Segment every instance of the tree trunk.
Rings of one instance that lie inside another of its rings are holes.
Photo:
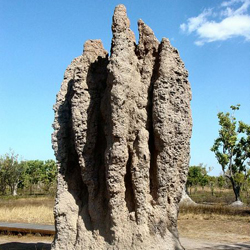
[[[13,184],[12,194],[13,196],[17,196],[17,193],[18,183],[14,183],[16,184]]]
[[[234,179],[231,177],[230,180],[232,184],[233,189],[235,197],[235,201],[241,201],[240,196],[241,187],[240,185],[235,183]]]
[[[30,195],[34,194],[33,193],[33,184],[30,184],[29,191]]]
[[[238,185],[234,184],[233,187],[234,192],[235,196],[235,201],[241,201],[240,197],[240,193],[241,189],[240,185]]]

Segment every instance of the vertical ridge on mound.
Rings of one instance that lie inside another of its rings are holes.
[[[132,192],[134,187],[133,178],[133,171],[131,171],[132,163],[133,159],[129,162],[129,155],[132,154],[133,130],[131,121],[135,116],[135,99],[137,95],[137,90],[136,85],[140,80],[140,76],[137,70],[137,58],[135,54],[135,41],[133,32],[129,29],[130,23],[126,14],[126,9],[122,4],[115,8],[112,27],[113,35],[111,50],[112,52],[109,59],[107,84],[106,99],[105,105],[109,107],[103,109],[103,117],[107,124],[106,129],[107,146],[105,154],[106,161],[107,183],[109,198],[109,206],[111,214],[111,230],[113,235],[113,239],[125,242],[132,241],[131,230],[131,225],[126,221],[129,221],[129,214],[125,200],[125,194],[126,188],[125,181],[126,168],[130,170],[132,174]]]
[[[178,206],[186,180],[188,169],[190,145],[189,138],[190,140],[192,126],[190,105],[191,97],[191,92],[188,80],[188,73],[183,64],[176,49],[171,46],[168,39],[163,38],[159,48],[159,70],[158,77],[154,83],[153,100],[154,105],[153,110],[153,122],[155,143],[157,155],[156,157],[158,186],[158,192],[157,196],[159,205],[164,209],[164,213],[167,212],[166,217],[170,222],[170,229],[176,232],[177,224],[177,220]]]
[[[134,34],[130,29],[130,22],[127,16],[125,6],[119,4],[114,11],[112,27],[113,34],[110,58],[104,49],[100,40],[89,40],[85,43],[83,55],[73,60],[67,69],[54,108],[55,112],[54,131],[52,138],[53,146],[58,163],[58,188],[55,208],[56,228],[56,236],[52,246],[52,250],[73,249],[183,249],[178,240],[177,221],[178,205],[186,179],[189,160],[189,146],[192,124],[190,106],[191,94],[187,72],[177,50],[164,37],[160,44],[151,29],[142,20],[138,20],[139,41],[137,46]]]
[[[105,149],[105,139],[100,139],[103,137],[100,126],[101,119],[100,108],[101,99],[106,86],[107,70],[106,72],[107,60],[107,53],[103,48],[101,41],[97,40],[90,40],[85,43],[83,55],[75,59],[67,69],[61,89],[57,97],[57,102],[54,108],[56,118],[54,124],[53,144],[57,159],[60,163],[59,167],[57,201],[55,208],[57,239],[54,246],[60,249],[72,249],[83,242],[79,242],[79,236],[83,233],[87,235],[92,234],[87,231],[98,229],[102,233],[105,229],[106,221],[104,220],[106,211],[102,211],[107,207],[101,204],[105,198],[105,175],[99,170],[104,168],[104,160],[100,159]],[[97,147],[97,140],[102,140],[102,144]]]

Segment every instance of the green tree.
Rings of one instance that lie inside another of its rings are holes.
[[[56,164],[54,160],[40,161],[42,160],[30,160],[28,161],[23,161],[22,164],[24,168],[24,170],[22,174],[22,181],[21,186],[28,188],[29,188],[30,192],[30,194],[33,194],[33,188],[39,186],[43,186],[44,191],[48,192],[50,188],[53,183],[55,183],[56,178],[57,170]]]
[[[201,164],[197,166],[190,166],[189,169],[187,181],[186,185],[189,187],[189,192],[191,195],[191,188],[194,186],[201,185],[203,188],[207,183],[208,181],[206,167]]]
[[[216,177],[214,176],[209,176],[208,179],[208,183],[211,191],[211,195],[214,196],[214,190],[216,181]]]
[[[6,194],[7,184],[7,177],[8,175],[6,171],[6,165],[4,163],[5,160],[3,156],[1,156],[0,159],[0,191],[2,195],[5,195]]]
[[[11,151],[0,158],[0,189],[2,194],[6,194],[7,187],[9,187],[12,195],[15,196],[17,195],[17,190],[18,184],[20,180],[20,177],[23,171],[22,165],[18,162],[18,155],[14,153],[14,151],[9,150]]]
[[[56,164],[54,160],[48,160],[44,162],[44,163],[41,167],[41,173],[40,180],[44,185],[44,189],[47,193],[48,192],[51,186],[55,183],[56,179],[57,172],[57,168]]]
[[[201,169],[201,174],[200,178],[199,183],[202,188],[203,190],[204,188],[208,183],[209,179],[209,177],[207,173],[206,166],[203,166],[202,164],[200,165]]]
[[[240,193],[243,183],[247,180],[248,176],[248,168],[250,164],[249,160],[250,158],[250,126],[240,120],[237,124],[237,121],[234,115],[235,111],[239,110],[240,105],[239,104],[235,106],[231,106],[232,111],[231,113],[227,112],[228,113],[218,112],[219,126],[220,124],[219,137],[215,141],[213,146],[210,150],[214,152],[218,162],[221,165],[224,176],[229,179],[232,185],[235,196],[235,201],[240,201]]]
[[[30,161],[26,161],[22,162],[22,163],[24,167],[24,171],[22,175],[22,183],[25,187],[30,189],[30,194],[33,194],[33,189],[34,185],[38,184],[41,178],[41,171],[43,163],[43,161],[39,160],[28,160]]]
[[[225,180],[224,176],[220,175],[217,179],[217,184],[220,189],[222,189],[225,185]]]
[[[250,185],[250,168],[248,171],[248,175],[247,173],[248,177],[243,186],[243,190],[246,192],[246,196],[249,197]]]

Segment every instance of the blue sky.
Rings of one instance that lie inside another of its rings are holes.
[[[102,39],[105,48],[109,51],[112,36],[111,31],[112,14],[116,5],[122,3],[127,7],[127,12],[131,22],[131,27],[138,39],[137,22],[140,18],[153,29],[157,38],[168,37],[173,45],[178,49],[188,71],[193,95],[192,105],[193,123],[193,134],[191,142],[191,165],[202,163],[214,169],[209,173],[216,176],[222,171],[210,149],[219,129],[217,115],[218,111],[229,111],[230,105],[241,104],[241,108],[235,115],[240,119],[250,124],[250,27],[250,0],[230,0],[226,1],[214,0],[142,0],[132,1],[126,0],[122,2],[113,0],[44,0],[40,1],[24,0],[0,0],[0,105],[0,155],[5,154],[11,148],[24,159],[53,159],[54,155],[51,145],[52,124],[54,117],[52,108],[66,68],[74,58],[82,53],[83,43],[88,39]]]

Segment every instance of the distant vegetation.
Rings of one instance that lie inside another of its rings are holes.
[[[212,176],[208,175],[208,172],[206,168],[203,164],[196,166],[190,166],[186,186],[188,195],[196,202],[199,203],[218,203],[222,204],[227,203],[227,204],[232,203],[235,199],[231,181],[227,178],[222,175],[218,176]],[[242,184],[241,200],[245,203],[250,205],[250,176],[248,173],[248,178],[246,178]]]
[[[0,195],[5,196],[11,195],[14,196],[41,195],[55,195],[56,189],[56,183],[57,167],[54,160],[48,160],[44,161],[38,160],[18,161],[18,155],[11,151],[10,152],[0,157]],[[193,200],[199,203],[230,203],[234,201],[234,196],[231,181],[223,176],[217,176],[217,177],[208,175],[209,171],[203,163],[197,166],[190,166],[186,186],[188,193]],[[242,188],[241,197],[243,202],[250,205],[250,176],[242,183],[241,190]]]
[[[39,160],[19,161],[18,159],[18,155],[11,151],[10,152],[0,157],[0,195],[11,195],[16,196],[22,194],[38,194],[36,193],[45,194],[55,194],[57,168],[54,160],[50,160],[44,161]]]

